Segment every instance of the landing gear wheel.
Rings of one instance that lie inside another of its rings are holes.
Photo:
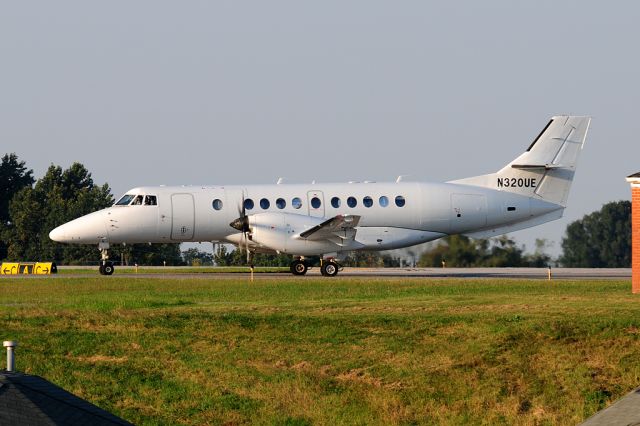
[[[322,264],[321,268],[321,272],[323,276],[327,276],[332,277],[337,275],[339,270],[339,268],[338,264],[333,261],[327,261]]]
[[[102,273],[105,275],[112,275],[114,272],[114,266],[112,262],[107,262],[101,267],[102,269]]]
[[[99,273],[102,275],[104,275],[104,265],[101,263],[99,267]]]
[[[305,262],[301,260],[296,260],[291,263],[290,267],[290,271],[295,275],[302,276],[300,275],[305,275],[308,269],[308,268]]]

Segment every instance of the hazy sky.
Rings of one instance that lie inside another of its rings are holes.
[[[640,4],[636,2],[566,1],[474,1],[462,2],[392,1],[252,2],[226,1],[4,1],[0,2],[0,153],[16,152],[40,178],[51,162],[66,167],[78,160],[91,171],[96,183],[108,182],[117,197],[133,186],[164,184],[269,183],[283,177],[290,182],[369,180],[388,181],[403,173],[415,180],[443,181],[495,171],[524,151],[552,115],[570,113],[594,116],[564,219],[511,235],[530,249],[536,236],[556,241],[555,254],[567,224],[609,201],[631,198],[625,176],[640,170],[639,78]]]

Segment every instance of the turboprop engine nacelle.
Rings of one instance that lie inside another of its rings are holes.
[[[336,252],[341,247],[334,243],[325,239],[317,241],[300,237],[300,233],[305,231],[325,221],[326,219],[302,215],[286,213],[261,213],[248,216],[251,238],[252,242],[261,246],[265,246],[282,253],[286,253],[298,255],[315,255],[318,253]],[[348,249],[353,250],[350,246]]]

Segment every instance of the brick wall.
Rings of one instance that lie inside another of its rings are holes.
[[[632,293],[640,293],[640,185],[635,183],[632,187]]]

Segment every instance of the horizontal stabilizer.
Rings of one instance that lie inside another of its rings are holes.
[[[540,170],[548,170],[564,168],[565,167],[561,165],[549,164],[512,164],[511,167],[515,169],[519,169]]]

